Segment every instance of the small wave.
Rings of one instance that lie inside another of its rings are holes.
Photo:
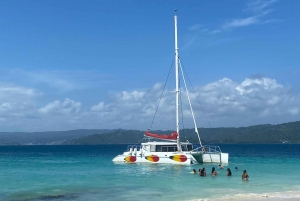
[[[221,197],[217,198],[211,198],[197,199],[187,200],[190,201],[248,201],[252,200],[251,201],[265,200],[274,201],[280,199],[280,200],[291,199],[299,200],[300,198],[300,188],[299,190],[291,191],[279,192],[259,193],[247,193],[231,194],[225,195]]]

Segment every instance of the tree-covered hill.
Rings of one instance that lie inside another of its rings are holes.
[[[0,145],[48,145],[71,144],[116,144],[139,143],[143,140],[144,131],[134,130],[129,130],[117,129],[113,130],[107,129],[82,129],[78,130],[62,131],[40,132],[31,133],[25,132],[0,132]],[[236,128],[230,127],[232,128],[199,128],[199,133],[203,144],[232,143],[300,143],[300,121],[293,122],[275,125],[260,125]],[[191,142],[198,142],[198,139],[193,129],[185,129],[180,131],[180,136],[183,141],[188,140]],[[169,134],[174,131],[152,131],[152,132]]]
[[[275,125],[270,125],[270,124],[236,128],[199,128],[199,132],[201,139],[203,143],[300,143],[300,121],[296,121],[298,122],[293,122]],[[144,131],[130,130],[123,130],[119,129],[109,133],[99,134],[96,133],[92,135],[81,137],[77,139],[69,141],[68,144],[116,144],[137,143],[141,142],[143,137]],[[188,140],[191,142],[198,142],[197,136],[193,129],[185,129],[180,131],[181,140]],[[158,133],[170,133],[173,131],[158,131]]]
[[[83,137],[81,137],[77,139],[72,140],[67,144],[83,144],[87,145],[104,144],[126,144],[135,142],[139,142],[142,140],[144,132],[136,130],[124,130],[120,129],[115,131],[111,133],[99,134],[95,134]]]

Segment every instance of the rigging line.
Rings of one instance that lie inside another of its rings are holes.
[[[152,127],[153,123],[157,113],[160,102],[162,98],[162,96],[164,92],[168,79],[173,65],[174,64],[174,60],[173,60],[168,73],[167,78],[164,85],[160,98],[156,108],[155,113],[150,126],[148,130],[150,131]]]
[[[216,140],[217,140],[216,133],[215,135],[214,128],[213,130],[210,122],[211,121],[209,121],[205,112],[200,101],[199,100],[197,93],[196,93],[192,84],[187,73],[186,72],[185,68],[181,65],[182,67],[182,68],[184,71],[187,77],[193,91],[193,93],[194,93],[201,108],[202,112],[203,112],[206,119],[208,123],[210,128],[211,128]],[[181,63],[181,61],[180,59],[180,65]]]
[[[197,126],[193,110],[190,99],[186,83],[183,70],[182,67],[181,62],[179,59],[180,68],[182,75],[182,76],[184,83],[187,95],[188,100],[192,115],[194,123],[195,129],[195,131],[197,134],[200,146],[202,147],[202,144],[200,139],[200,135],[199,135]]]
[[[184,131],[184,127],[185,129],[184,125],[183,116],[182,101],[182,96],[181,89],[179,94],[180,96],[179,95],[180,99],[180,105],[181,115],[182,127],[182,131],[185,138],[186,140],[186,137]],[[179,89],[180,87],[180,83],[179,84]],[[180,80],[178,81],[180,82]]]

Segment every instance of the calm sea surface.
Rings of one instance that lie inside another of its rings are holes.
[[[146,200],[235,200],[253,197],[274,196],[283,198],[287,197],[300,198],[300,145],[290,144],[276,144],[250,145],[220,145],[222,152],[229,152],[229,164],[223,169],[218,169],[218,164],[184,166],[153,164],[113,164],[112,158],[126,150],[127,145],[70,146],[6,146],[0,147],[0,200],[33,201],[48,200],[61,201],[70,200],[87,201],[111,200],[130,201],[137,200],[141,201]],[[213,166],[217,168],[219,175],[215,177],[201,177],[191,174],[191,170],[205,167],[208,174]],[[248,182],[240,180],[243,169],[246,169],[250,177]],[[232,177],[226,177],[226,171],[227,166],[232,170]],[[239,168],[235,171],[235,167]]]

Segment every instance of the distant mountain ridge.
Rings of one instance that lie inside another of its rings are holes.
[[[79,130],[59,131],[37,132],[0,132],[0,145],[40,145],[63,144],[70,140],[89,135],[96,133],[100,134],[113,132],[116,130],[104,129],[77,129]]]
[[[224,143],[228,144],[239,143],[300,143],[300,121],[296,121],[298,122],[293,122],[275,125],[270,125],[270,124],[236,128],[200,128],[198,129],[202,143],[206,144],[210,144],[215,143],[215,144]],[[70,141],[70,144],[118,144],[139,143],[142,139],[145,131],[129,130],[117,130],[110,133],[100,134],[102,135],[96,134],[82,137],[75,140]],[[193,129],[185,129],[180,131],[180,137],[182,141],[198,142],[197,136]],[[174,131],[156,131],[159,133],[170,133]]]
[[[81,129],[77,130],[61,131],[37,132],[30,133],[28,132],[0,132],[0,145],[67,145],[80,144],[80,145],[103,144],[117,144],[140,143],[143,138],[144,131],[119,129]],[[300,121],[292,122],[275,125],[271,125],[269,124],[235,128],[231,127],[211,128],[199,128],[199,132],[201,139],[204,144],[233,143],[300,143]],[[199,142],[193,129],[185,129],[180,131],[180,136],[183,141],[188,140],[191,142]],[[152,131],[159,133],[170,133],[173,131]]]

